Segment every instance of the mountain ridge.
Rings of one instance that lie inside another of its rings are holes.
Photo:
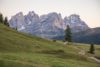
[[[38,36],[45,38],[52,38],[56,36],[59,36],[64,35],[64,30],[65,30],[67,25],[69,25],[71,28],[73,33],[74,32],[78,32],[83,31],[90,28],[88,26],[85,22],[82,21],[79,15],[75,14],[73,14],[68,17],[68,21],[67,19],[66,21],[67,17],[66,17],[63,19],[60,13],[52,12],[44,15],[38,16],[38,14],[37,14],[33,11],[28,11],[30,12],[26,15],[22,15],[24,14],[21,12],[18,13],[11,18],[9,22],[11,28],[14,28],[21,32],[23,32]]]

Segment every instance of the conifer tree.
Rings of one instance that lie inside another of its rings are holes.
[[[90,47],[90,51],[88,51],[92,54],[94,54],[95,49],[94,44],[91,44]]]
[[[9,26],[9,25],[7,17],[5,17],[4,21],[4,25]]]
[[[3,23],[3,16],[0,12],[0,23]]]
[[[72,42],[72,35],[71,30],[68,24],[67,27],[65,31],[65,41],[70,42]]]

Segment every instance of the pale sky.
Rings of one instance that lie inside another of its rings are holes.
[[[54,12],[61,13],[62,17],[68,16],[75,13],[75,14],[79,14],[82,20],[84,20],[88,26],[93,28],[94,27],[100,27],[100,0],[0,0],[0,12],[4,14],[2,15],[9,17],[7,18],[12,18],[10,17],[21,11],[22,12],[25,14],[26,14],[30,11],[36,11],[34,12],[40,15],[45,14],[52,12]]]

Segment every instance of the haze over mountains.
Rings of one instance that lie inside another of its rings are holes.
[[[27,15],[23,15],[23,14],[24,13],[20,12],[13,16],[12,17],[9,21],[10,27],[13,28],[17,29],[18,31],[28,33],[34,35],[39,36],[43,38],[56,39],[62,39],[64,38],[60,38],[64,36],[64,30],[65,30],[67,25],[69,25],[71,29],[72,33],[76,33],[88,30],[89,29],[90,29],[86,23],[82,20],[81,19],[79,15],[75,14],[73,14],[69,16],[67,16],[63,18],[62,17],[60,13],[52,12],[48,14],[42,15],[40,16],[33,11],[30,11]],[[76,39],[76,37],[78,35],[74,35]]]

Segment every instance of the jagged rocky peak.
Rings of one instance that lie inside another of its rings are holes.
[[[76,14],[73,14],[69,16],[64,18],[64,20],[65,24],[70,26],[72,28],[72,32],[78,32],[83,31],[89,29],[88,25],[82,20],[81,20],[80,16]]]
[[[63,24],[63,20],[61,14],[60,13],[52,12],[53,13],[49,13],[47,16],[49,17],[49,21],[50,19],[51,21],[56,27],[61,28],[62,28]]]
[[[72,22],[73,24],[76,23],[81,23],[81,21],[80,16],[76,14],[73,14],[68,17],[68,18],[71,24]]]
[[[67,16],[64,18],[64,22],[67,23],[69,23],[69,25],[77,23],[75,24],[80,23],[81,23],[80,20],[81,22],[80,16],[76,14],[73,14],[71,15],[67,17]]]
[[[19,17],[24,15],[22,14],[24,13],[20,12],[18,13],[14,16],[19,16]]]
[[[57,17],[59,14],[55,12],[52,12],[48,14],[48,16]]]
[[[45,19],[49,18],[58,19],[58,17],[61,17],[61,15],[55,12],[53,12],[43,15],[40,16],[40,19]]]
[[[45,15],[40,16],[40,19],[41,23],[40,21],[41,25],[41,31],[43,35],[41,36],[44,37],[53,37],[61,34],[63,32],[61,32],[63,21],[63,20],[60,14],[56,13],[57,12],[53,12]]]
[[[11,28],[16,28],[18,30],[24,29],[24,25],[23,27],[24,23],[24,16],[22,12],[17,13],[15,16],[12,16],[9,22]]]
[[[29,25],[33,23],[39,22],[39,18],[38,14],[37,14],[33,11],[29,11],[29,13],[23,17],[25,17],[25,22]]]
[[[62,20],[62,17],[60,13],[52,12],[47,15],[49,18],[53,18],[58,20]]]
[[[32,16],[34,16],[36,13],[33,11],[29,11],[29,13],[28,14]]]
[[[38,14],[37,14],[33,11],[28,11],[30,12],[26,15],[31,17],[35,17],[39,18]]]
[[[80,16],[77,14],[72,14],[68,17],[72,19],[74,18],[77,19],[75,18],[80,19]]]
[[[22,19],[24,16],[22,12],[20,12],[15,15],[10,18],[12,19]]]

